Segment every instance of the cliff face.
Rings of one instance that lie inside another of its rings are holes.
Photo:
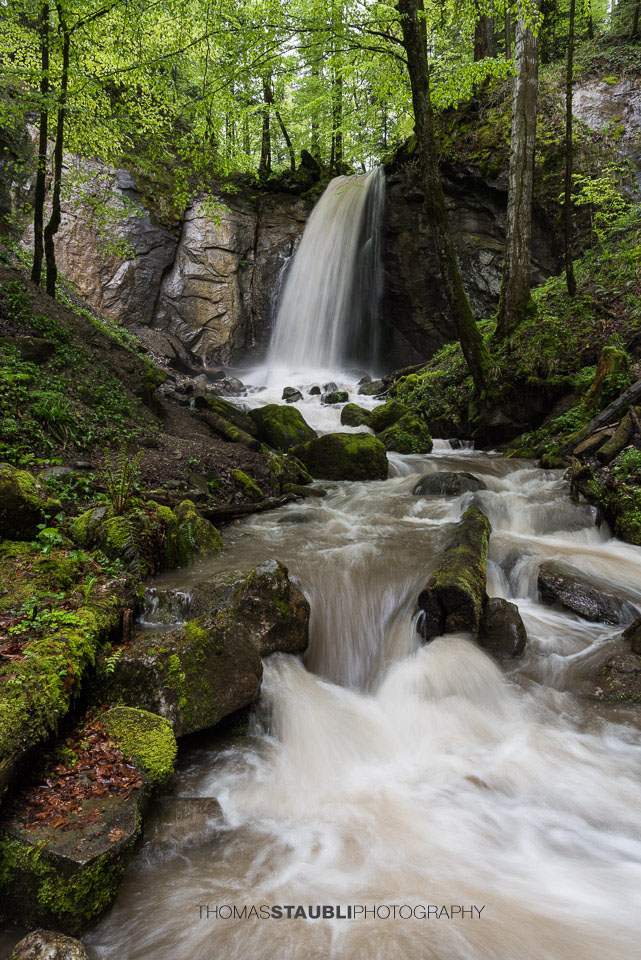
[[[441,282],[439,265],[423,203],[423,198],[417,162],[411,161],[391,166],[388,172],[385,235],[383,244],[385,276],[383,314],[387,322],[394,325],[418,359],[428,357],[455,336]],[[446,202],[464,284],[475,316],[480,318],[492,315],[498,304],[504,255],[507,184],[498,179],[488,184],[475,168],[443,169]],[[538,283],[560,268],[560,251],[554,228],[543,211],[535,208],[532,250],[533,282]]]

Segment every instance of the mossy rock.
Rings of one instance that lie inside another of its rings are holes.
[[[34,540],[37,535],[39,524],[44,523],[47,514],[51,515],[61,509],[60,502],[48,497],[44,486],[28,472],[6,464],[0,464],[0,537],[11,540],[22,541]]]
[[[284,452],[296,445],[316,437],[316,432],[307,424],[299,410],[292,406],[275,404],[270,404],[254,409],[250,412],[250,416],[255,425],[259,439],[277,450]]]
[[[457,525],[453,538],[436,570],[418,597],[418,605],[421,612],[418,628],[423,639],[428,640],[443,634],[464,631],[478,637],[486,594],[486,569],[491,529],[490,521],[477,507],[470,507]]]
[[[324,435],[292,449],[291,453],[301,460],[314,478],[333,480],[382,480],[388,477],[388,464],[384,445],[380,440],[369,434],[359,433],[334,433]]]
[[[248,412],[244,411],[234,404],[219,397],[208,394],[206,398],[196,397],[195,402],[197,407],[205,407],[211,410],[235,426],[242,431],[254,437],[258,435],[258,429],[255,422]]]
[[[197,558],[220,553],[223,548],[222,538],[216,527],[199,513],[194,503],[189,500],[184,500],[175,508],[174,513],[178,524],[176,534],[176,555],[177,565],[181,566],[192,562]]]
[[[364,408],[354,403],[347,403],[341,411],[341,425],[355,427],[363,425],[369,426],[370,412]]]
[[[17,794],[0,825],[0,876],[8,888],[1,910],[4,917],[18,923],[50,925],[71,934],[79,934],[102,915],[112,903],[139,834],[147,798],[153,789],[168,782],[172,775],[178,748],[170,724],[164,719],[142,710],[117,707],[104,713],[77,732],[75,739],[82,751],[96,737],[111,767],[107,780],[97,783],[92,775],[96,758],[90,753],[83,763],[76,760],[58,777],[61,749],[55,746],[48,756],[48,780],[52,803],[59,788],[61,792],[55,818],[47,817],[34,822],[29,805],[29,789]],[[78,801],[70,807],[66,801],[71,790]]]
[[[265,499],[265,494],[255,482],[243,471],[235,468],[232,472],[232,478],[237,489],[248,499],[256,503],[260,502]]]
[[[386,449],[404,454],[426,454],[432,452],[433,442],[427,425],[416,414],[407,414],[379,434],[379,438],[384,444]]]
[[[348,401],[348,391],[335,390],[325,394],[322,398],[322,403],[329,405],[344,403]]]
[[[110,559],[121,560],[133,572],[143,579],[172,568],[190,563],[197,557],[219,552],[222,548],[222,540],[216,528],[200,515],[192,501],[184,500],[175,510],[152,501],[134,501],[125,515],[114,515],[112,506],[93,508],[80,515],[71,525],[71,532],[76,542],[85,547],[99,547]]]
[[[502,598],[495,597],[487,600],[484,606],[479,635],[479,642],[491,655],[500,660],[509,660],[522,657],[527,643],[527,632],[519,612],[517,605]]]
[[[398,421],[409,412],[407,407],[403,404],[393,399],[374,408],[369,415],[369,425],[374,432],[379,433]]]
[[[119,746],[123,753],[132,759],[147,782],[154,788],[161,786],[172,778],[177,752],[177,744],[170,724],[165,718],[144,710],[128,707],[114,707],[101,716],[100,720],[111,740]]]

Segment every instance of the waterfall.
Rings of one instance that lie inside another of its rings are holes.
[[[379,355],[379,307],[382,290],[381,231],[385,192],[385,179],[383,169],[379,167],[369,173],[351,177],[341,176],[331,181],[311,214],[287,278],[268,356],[269,370],[340,369],[347,363],[354,363],[372,370],[376,368]]]

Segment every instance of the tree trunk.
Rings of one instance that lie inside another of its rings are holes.
[[[271,94],[271,76],[263,78],[263,96],[264,102],[262,128],[261,153],[259,168],[259,176],[265,176],[270,174],[272,169],[271,158],[270,110],[269,106]]]
[[[511,17],[509,9],[506,8],[505,15],[505,55],[508,60],[512,58],[512,51],[511,32],[512,28],[511,23]]]
[[[319,114],[317,106],[315,102],[312,107],[311,122],[310,153],[315,159],[320,160],[321,151],[320,150],[320,133]],[[313,96],[315,101],[318,94],[318,87],[320,75],[319,63],[315,55],[311,65],[311,71],[313,83]]]
[[[295,172],[296,168],[296,162],[295,155],[290,137],[281,116],[280,111],[276,110],[274,112],[282,133],[285,140],[290,159],[290,166],[291,172]],[[274,103],[273,92],[271,88],[271,83],[264,90],[265,102],[271,107]]]
[[[46,188],[47,150],[48,136],[48,109],[49,77],[50,11],[48,2],[44,2],[40,5],[39,16],[40,50],[41,64],[40,91],[41,101],[39,121],[39,134],[38,157],[34,202],[34,254],[31,275],[31,279],[36,285],[40,283],[42,273],[44,208]]]
[[[566,140],[564,210],[565,240],[565,263],[568,294],[572,297],[576,294],[576,283],[573,262],[573,232],[572,199],[573,149],[573,64],[575,20],[575,0],[570,0],[569,19],[569,28],[566,79]]]
[[[640,12],[641,4],[641,0],[639,0],[636,4],[633,16],[632,28],[631,33],[631,39],[636,39],[638,35]]]
[[[475,5],[476,19],[474,37],[474,62],[478,62],[487,58],[492,58],[496,55],[495,32],[494,18],[480,12],[479,7],[479,0],[475,0]]]
[[[515,48],[517,72],[513,87],[513,98],[506,237],[506,252],[498,314],[497,337],[504,338],[511,334],[525,316],[530,300],[532,208],[538,84],[538,39],[524,20],[520,18],[517,25]],[[538,10],[540,0],[534,0],[534,7]]]
[[[332,85],[332,151],[331,166],[336,172],[343,160],[342,110],[343,106],[342,102],[343,96],[343,82],[340,70],[334,67]]]
[[[61,220],[61,187],[64,141],[64,126],[67,109],[67,99],[70,49],[70,35],[61,5],[57,2],[56,6],[58,13],[60,28],[63,36],[62,67],[57,110],[57,117],[56,136],[54,150],[54,175],[52,195],[52,209],[50,218],[44,230],[44,244],[47,270],[46,283],[47,292],[51,297],[55,297],[57,277],[57,269],[55,259],[54,237],[58,230]]]
[[[592,9],[591,0],[587,0],[587,1],[584,7],[584,11],[586,20],[587,33],[587,37],[590,41],[594,39],[594,31],[592,13]]]
[[[402,19],[403,44],[407,59],[415,121],[415,129],[422,181],[425,193],[425,205],[437,252],[445,291],[462,350],[477,390],[482,393],[486,384],[488,356],[462,283],[450,230],[438,164],[438,154],[434,135],[427,55],[427,41],[423,0],[398,0],[398,9]]]

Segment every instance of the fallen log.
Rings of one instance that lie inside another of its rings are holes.
[[[242,429],[212,410],[209,410],[201,413],[201,418],[213,432],[215,432],[225,440],[234,443],[240,443],[252,450],[261,450],[261,442]]]
[[[561,452],[566,455],[584,440],[601,427],[609,425],[615,421],[620,413],[641,399],[641,380],[637,380],[629,389],[610,404],[586,425]]]
[[[295,495],[288,495],[282,497],[266,499],[258,503],[250,503],[232,504],[208,508],[199,508],[200,514],[216,526],[243,517],[256,513],[275,509],[299,498]]]
[[[634,431],[634,424],[630,410],[621,421],[618,427],[614,433],[596,452],[596,456],[599,461],[604,464],[610,463],[624,448],[629,443]]]

